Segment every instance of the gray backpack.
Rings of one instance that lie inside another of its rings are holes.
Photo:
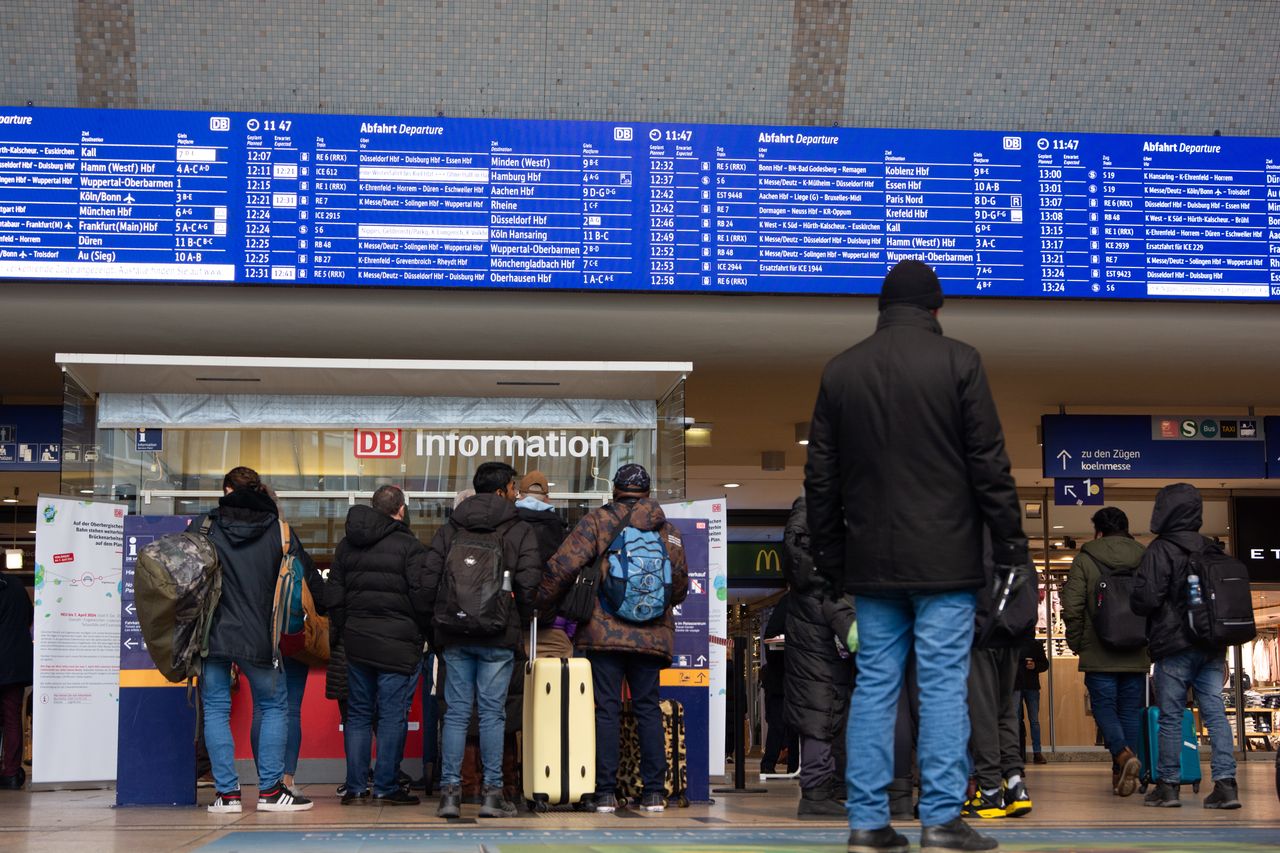
[[[205,518],[198,532],[190,530],[158,538],[140,550],[135,572],[135,604],[146,647],[158,670],[172,683],[186,681],[199,674],[201,665],[208,652],[209,631],[221,594],[221,567],[216,549],[208,534],[213,519]]]

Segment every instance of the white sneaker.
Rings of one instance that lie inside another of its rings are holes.
[[[217,794],[214,801],[207,807],[208,813],[219,814],[238,814],[242,812],[241,792],[238,790],[231,792]]]

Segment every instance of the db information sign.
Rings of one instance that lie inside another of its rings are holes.
[[[402,451],[402,430],[396,429],[385,429],[377,430],[355,429],[355,435],[354,454],[356,458],[400,458]]]

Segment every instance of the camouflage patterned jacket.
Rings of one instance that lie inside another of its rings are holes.
[[[641,530],[661,530],[672,565],[672,606],[685,601],[688,590],[688,573],[680,535],[676,528],[667,521],[659,504],[650,498],[617,500],[592,511],[583,518],[551,559],[538,591],[536,605],[543,619],[552,619],[559,603],[569,591],[581,570],[598,570],[599,556],[605,552],[621,528],[623,519],[632,506],[629,525]],[[658,621],[648,624],[634,624],[611,616],[603,610],[598,597],[591,620],[580,625],[574,639],[576,649],[587,651],[609,651],[643,653],[663,658],[670,664],[674,639],[674,626],[670,610]]]

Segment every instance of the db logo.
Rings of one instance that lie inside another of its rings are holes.
[[[400,458],[402,450],[402,430],[368,430],[356,429],[354,453],[356,458]]]
[[[216,131],[221,132],[230,130],[231,122],[229,117],[219,116],[211,116],[209,120],[209,127],[211,131]]]

